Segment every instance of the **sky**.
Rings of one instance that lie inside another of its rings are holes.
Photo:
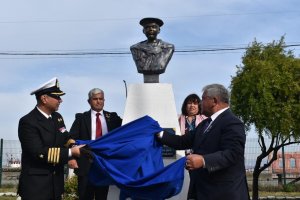
[[[177,110],[179,114],[184,98],[191,93],[195,93],[201,96],[203,87],[208,84],[219,83],[226,87],[230,86],[232,76],[236,75],[236,66],[241,65],[242,57],[245,53],[245,49],[226,51],[202,51],[209,49],[244,48],[249,46],[255,40],[266,44],[285,36],[286,45],[300,44],[300,0],[274,0],[270,1],[258,0],[189,0],[185,1],[177,0],[150,1],[144,0],[119,1],[115,0],[104,1],[96,0],[32,0],[20,1],[12,0],[6,1],[2,0],[0,8],[0,68],[1,72],[0,85],[0,138],[7,140],[18,140],[18,123],[20,118],[32,110],[36,104],[35,97],[29,94],[39,86],[54,77],[58,77],[61,89],[66,93],[60,106],[59,111],[63,116],[68,130],[71,126],[76,113],[86,111],[90,108],[87,102],[87,94],[90,89],[97,87],[103,89],[105,93],[105,110],[114,111],[123,117],[126,101],[125,81],[127,85],[143,83],[143,76],[137,70],[129,50],[130,46],[146,39],[138,22],[145,17],[156,17],[162,19],[164,23],[158,38],[175,45],[176,50],[164,74],[160,75],[160,83],[167,83],[172,85]],[[296,46],[291,48],[295,56],[299,58],[300,48]],[[182,53],[181,50],[202,50],[197,52]],[[121,52],[122,54],[106,55],[107,52]],[[253,131],[247,135],[256,137]],[[35,54],[54,54],[59,55],[37,55]]]

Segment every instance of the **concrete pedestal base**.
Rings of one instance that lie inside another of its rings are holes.
[[[144,84],[132,84],[128,86],[128,93],[123,119],[123,124],[125,124],[141,117],[148,115],[155,120],[157,120],[161,127],[166,128],[173,128],[176,130],[176,134],[180,134],[179,124],[178,121],[176,108],[172,86],[171,84],[159,83],[146,83]]]
[[[143,84],[132,84],[128,86],[128,92],[123,119],[123,125],[141,117],[147,115],[151,117],[159,123],[162,128],[173,128],[176,130],[176,134],[180,134],[180,132],[177,114],[173,90],[171,84],[159,83],[147,83]],[[189,175],[187,171],[185,171],[185,178],[183,187],[181,193],[169,199],[172,200],[179,200],[186,199],[187,195],[188,188],[189,182]],[[110,186],[109,194],[107,199],[118,199],[119,189],[115,186]],[[176,160],[176,158],[164,158],[164,162],[165,166],[168,165]],[[178,158],[184,155],[184,151],[177,151],[177,158]]]

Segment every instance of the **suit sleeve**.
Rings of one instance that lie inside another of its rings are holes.
[[[190,132],[183,135],[175,135],[171,133],[167,132],[169,131],[164,131],[162,138],[158,138],[158,139],[161,143],[173,148],[177,150],[181,150],[188,149],[192,148],[194,138],[194,134],[193,134]]]
[[[121,126],[122,124],[122,118],[120,118],[116,112],[109,112],[105,111],[104,113],[106,121],[108,127],[108,131],[111,131]]]
[[[245,132],[244,125],[240,121],[236,119],[231,120],[226,122],[226,123],[221,130],[222,131],[219,146],[219,151],[209,154],[203,155],[205,162],[205,166],[208,171],[211,172],[217,171],[226,168],[230,167],[236,164],[236,162],[240,160],[244,160],[244,149],[246,137]]]
[[[75,140],[82,139],[80,136],[81,124],[81,122],[82,114],[78,113],[75,115],[75,119],[72,125],[70,130],[71,138]]]
[[[115,115],[114,119],[115,119],[116,128],[121,126],[122,124],[122,118],[121,117],[116,114],[118,113],[114,113]]]

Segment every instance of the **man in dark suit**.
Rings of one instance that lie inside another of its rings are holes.
[[[92,108],[90,110],[83,113],[77,113],[74,121],[70,130],[73,139],[78,140],[92,140],[97,139],[102,135],[106,134],[110,131],[121,126],[122,120],[115,112],[108,112],[103,110],[104,104],[104,94],[103,90],[97,88],[91,89],[88,94],[88,102]],[[90,166],[90,163],[86,157],[82,156],[81,158],[77,160],[79,168],[73,170],[78,177],[78,184],[79,200],[91,200],[95,198],[97,200],[106,200],[107,198],[109,186],[105,186],[97,187],[89,183],[88,178],[88,174]],[[97,122],[98,115],[100,121]],[[100,136],[96,135],[100,134]]]
[[[57,78],[53,78],[31,93],[31,95],[35,94],[37,101],[37,106],[29,113],[20,119],[19,123],[18,134],[22,150],[21,172],[19,182],[18,194],[21,196],[22,200],[60,200],[64,190],[64,164],[66,164],[71,156],[80,156],[79,146],[71,148],[69,148],[70,144],[75,142],[70,139],[70,135],[66,130],[62,116],[57,111],[61,102],[61,96],[66,94],[60,90]]]
[[[192,149],[193,153],[187,156],[186,167],[191,173],[188,199],[207,200],[249,200],[249,196],[244,163],[244,151],[246,138],[244,124],[233,114],[229,108],[229,93],[224,86],[217,84],[213,84],[204,86],[201,105],[202,114],[209,117],[198,125],[194,134],[189,133],[181,136],[173,135],[165,131],[159,134],[161,142],[176,149]]]

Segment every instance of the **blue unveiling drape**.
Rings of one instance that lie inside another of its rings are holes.
[[[89,178],[90,182],[95,185],[117,185],[121,191],[120,199],[125,199],[125,197],[129,197],[140,200],[160,200],[172,197],[180,192],[183,185],[185,158],[182,158],[169,165],[164,167],[162,156],[162,146],[155,138],[157,133],[163,130],[155,120],[148,116],[145,116],[118,128],[98,139],[93,141],[85,141],[77,140],[76,144],[87,144],[93,153],[94,157],[93,163],[90,169]]]

